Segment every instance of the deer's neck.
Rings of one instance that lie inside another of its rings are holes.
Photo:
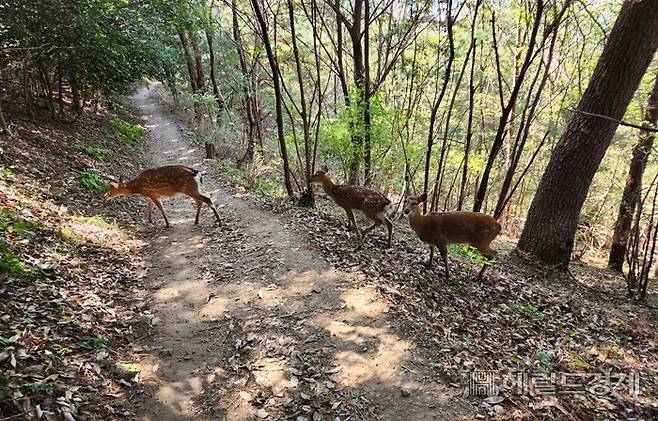
[[[419,205],[409,214],[409,220],[410,224],[414,230],[414,231],[418,232],[419,229],[421,229],[424,223],[424,215],[422,215]]]
[[[329,177],[324,177],[322,180],[322,187],[325,193],[330,196],[333,196],[336,188],[337,187],[332,181]]]
[[[125,183],[125,189],[126,195],[136,195],[141,194],[139,187],[135,181],[136,180],[131,180]]]

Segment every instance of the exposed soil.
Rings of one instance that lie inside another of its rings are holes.
[[[148,89],[141,89],[133,98],[143,116],[150,140],[146,158],[148,167],[179,163],[208,171],[203,186],[218,207],[223,224],[217,225],[209,209],[204,209],[199,227],[193,225],[194,208],[188,199],[175,199],[164,202],[172,227],[164,230],[162,218],[155,219],[156,227],[146,228],[152,239],[147,284],[151,286],[151,307],[160,321],[150,343],[152,352],[142,360],[142,380],[150,385],[146,394],[133,397],[132,412],[141,419],[151,420],[276,418],[323,419],[471,419],[475,413],[469,403],[461,398],[462,389],[443,385],[422,357],[393,321],[388,304],[373,287],[365,287],[354,272],[333,269],[318,252],[307,245],[305,239],[289,227],[289,218],[262,209],[247,197],[214,181],[214,169],[207,166],[198,146],[191,143],[168,117],[163,115]]]

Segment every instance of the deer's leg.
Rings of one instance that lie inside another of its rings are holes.
[[[439,244],[438,247],[445,265],[445,269],[446,279],[449,279],[448,257],[447,252],[447,245],[445,244]]]
[[[382,222],[378,220],[374,220],[374,221],[373,225],[369,227],[362,231],[361,232],[361,236],[363,237],[371,231],[378,226],[382,224]]]
[[[490,247],[489,244],[481,243],[483,244],[479,244],[475,245],[475,246],[482,255],[490,260],[495,258],[497,254],[497,252]]]
[[[152,223],[152,214],[153,202],[151,199],[147,198],[146,197],[147,205],[147,215],[148,223]]]
[[[348,208],[345,208],[348,218],[348,221],[351,222],[359,235],[361,235],[361,233],[360,229],[357,224],[355,220],[354,215],[352,210]],[[348,224],[348,228],[350,226],[349,222]]]
[[[389,247],[390,246],[392,241],[393,225],[391,221],[390,221],[388,217],[385,217],[385,222],[388,232],[388,239],[387,243]]]
[[[429,247],[430,250],[430,254],[428,262],[422,264],[428,268],[431,268],[433,262],[434,254],[434,245],[430,244]]]
[[[167,227],[169,226],[169,222],[161,202],[159,198],[151,198],[152,202],[153,201],[160,211],[165,221],[165,223]]]
[[[201,203],[205,203],[210,207],[214,214],[218,223],[222,223],[219,215],[210,198],[199,193],[195,194],[197,195],[192,196],[197,202],[198,205],[196,218],[195,220],[195,224],[199,223],[198,222],[198,219],[201,207]]]
[[[198,223],[200,213],[203,202],[199,201],[200,200],[195,200],[197,207],[194,224],[197,225]]]

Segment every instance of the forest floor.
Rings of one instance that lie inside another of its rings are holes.
[[[452,279],[446,280],[439,264],[429,271],[419,264],[428,254],[409,231],[406,221],[397,221],[393,247],[385,247],[384,230],[376,230],[362,243],[347,229],[345,215],[296,208],[288,202],[259,194],[235,181],[224,164],[205,161],[195,138],[160,105],[155,89],[142,88],[131,99],[148,133],[139,150],[123,146],[106,133],[100,117],[85,117],[74,127],[96,127],[88,140],[106,148],[107,158],[92,163],[69,126],[21,123],[15,141],[3,143],[0,226],[24,267],[0,278],[0,420],[47,418],[173,420],[202,419],[390,420],[457,419],[655,419],[658,415],[658,314],[655,287],[646,305],[627,302],[622,278],[607,271],[578,264],[571,265],[576,280],[539,267],[511,253],[503,240],[493,244],[503,253],[478,281],[479,262],[458,246],[450,250]],[[206,171],[203,189],[217,205],[223,223],[217,224],[208,208],[203,210],[199,226],[193,225],[194,206],[189,199],[176,198],[163,202],[172,226],[166,229],[157,212],[153,224],[146,224],[144,201],[125,197],[104,204],[99,194],[79,187],[78,179],[89,165],[106,175],[135,175],[140,168],[181,163]],[[336,209],[325,199],[319,197],[320,209]]]

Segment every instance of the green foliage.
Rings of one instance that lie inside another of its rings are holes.
[[[516,304],[512,307],[519,313],[533,320],[540,320],[544,318],[544,315],[537,307],[530,303],[524,304]]]
[[[95,191],[99,193],[103,193],[109,189],[109,183],[103,179],[100,173],[94,170],[85,170],[80,174],[79,179],[82,186],[88,189]]]
[[[28,386],[31,392],[36,394],[39,393],[50,395],[52,395],[57,392],[63,388],[57,382],[49,381],[45,383],[33,383]]]
[[[550,363],[551,357],[549,353],[544,351],[537,352],[536,358],[537,358],[534,365],[535,371],[539,373],[543,373],[547,374],[555,371],[554,366]]]
[[[482,255],[476,248],[469,245],[456,245],[452,244],[448,246],[451,253],[464,257],[469,258],[479,263],[486,265],[493,265],[496,263],[496,259],[491,260]]]
[[[39,272],[35,269],[27,269],[20,260],[18,251],[9,240],[9,236],[17,236],[21,238],[22,242],[27,242],[36,232],[42,228],[41,224],[26,220],[14,212],[8,209],[0,208],[0,238],[0,273],[7,273],[13,276],[30,277],[36,276]]]
[[[0,386],[5,386],[9,385],[12,381],[12,377],[11,377],[7,375],[0,375]]]
[[[144,134],[144,127],[139,124],[131,124],[118,119],[112,120],[112,126],[115,131],[120,137],[127,146],[134,149],[140,144],[143,138]]]
[[[146,76],[155,74],[154,65],[159,65],[164,58],[162,45],[167,43],[167,31],[162,29],[162,21],[153,2],[144,2],[101,0],[59,0],[27,2],[20,0],[8,0],[4,2],[0,25],[3,37],[3,47],[8,47],[18,62],[29,55],[31,63],[38,63],[46,68],[59,67],[64,77],[84,90],[101,90],[105,92],[126,92],[132,83]],[[11,47],[20,47],[14,51]]]
[[[211,165],[219,170],[219,172],[231,182],[235,184],[246,185],[247,179],[246,174],[230,162],[230,161],[218,158],[210,161]]]
[[[80,347],[86,350],[92,350],[106,348],[108,343],[107,337],[101,336],[96,336],[80,342],[79,343]]]
[[[79,150],[95,159],[97,161],[104,161],[106,157],[107,152],[105,149],[98,147],[85,145],[77,138],[75,144]]]
[[[252,190],[257,194],[263,196],[283,197],[285,195],[285,191],[281,187],[281,186],[267,179],[260,177],[256,177],[252,184]]]

